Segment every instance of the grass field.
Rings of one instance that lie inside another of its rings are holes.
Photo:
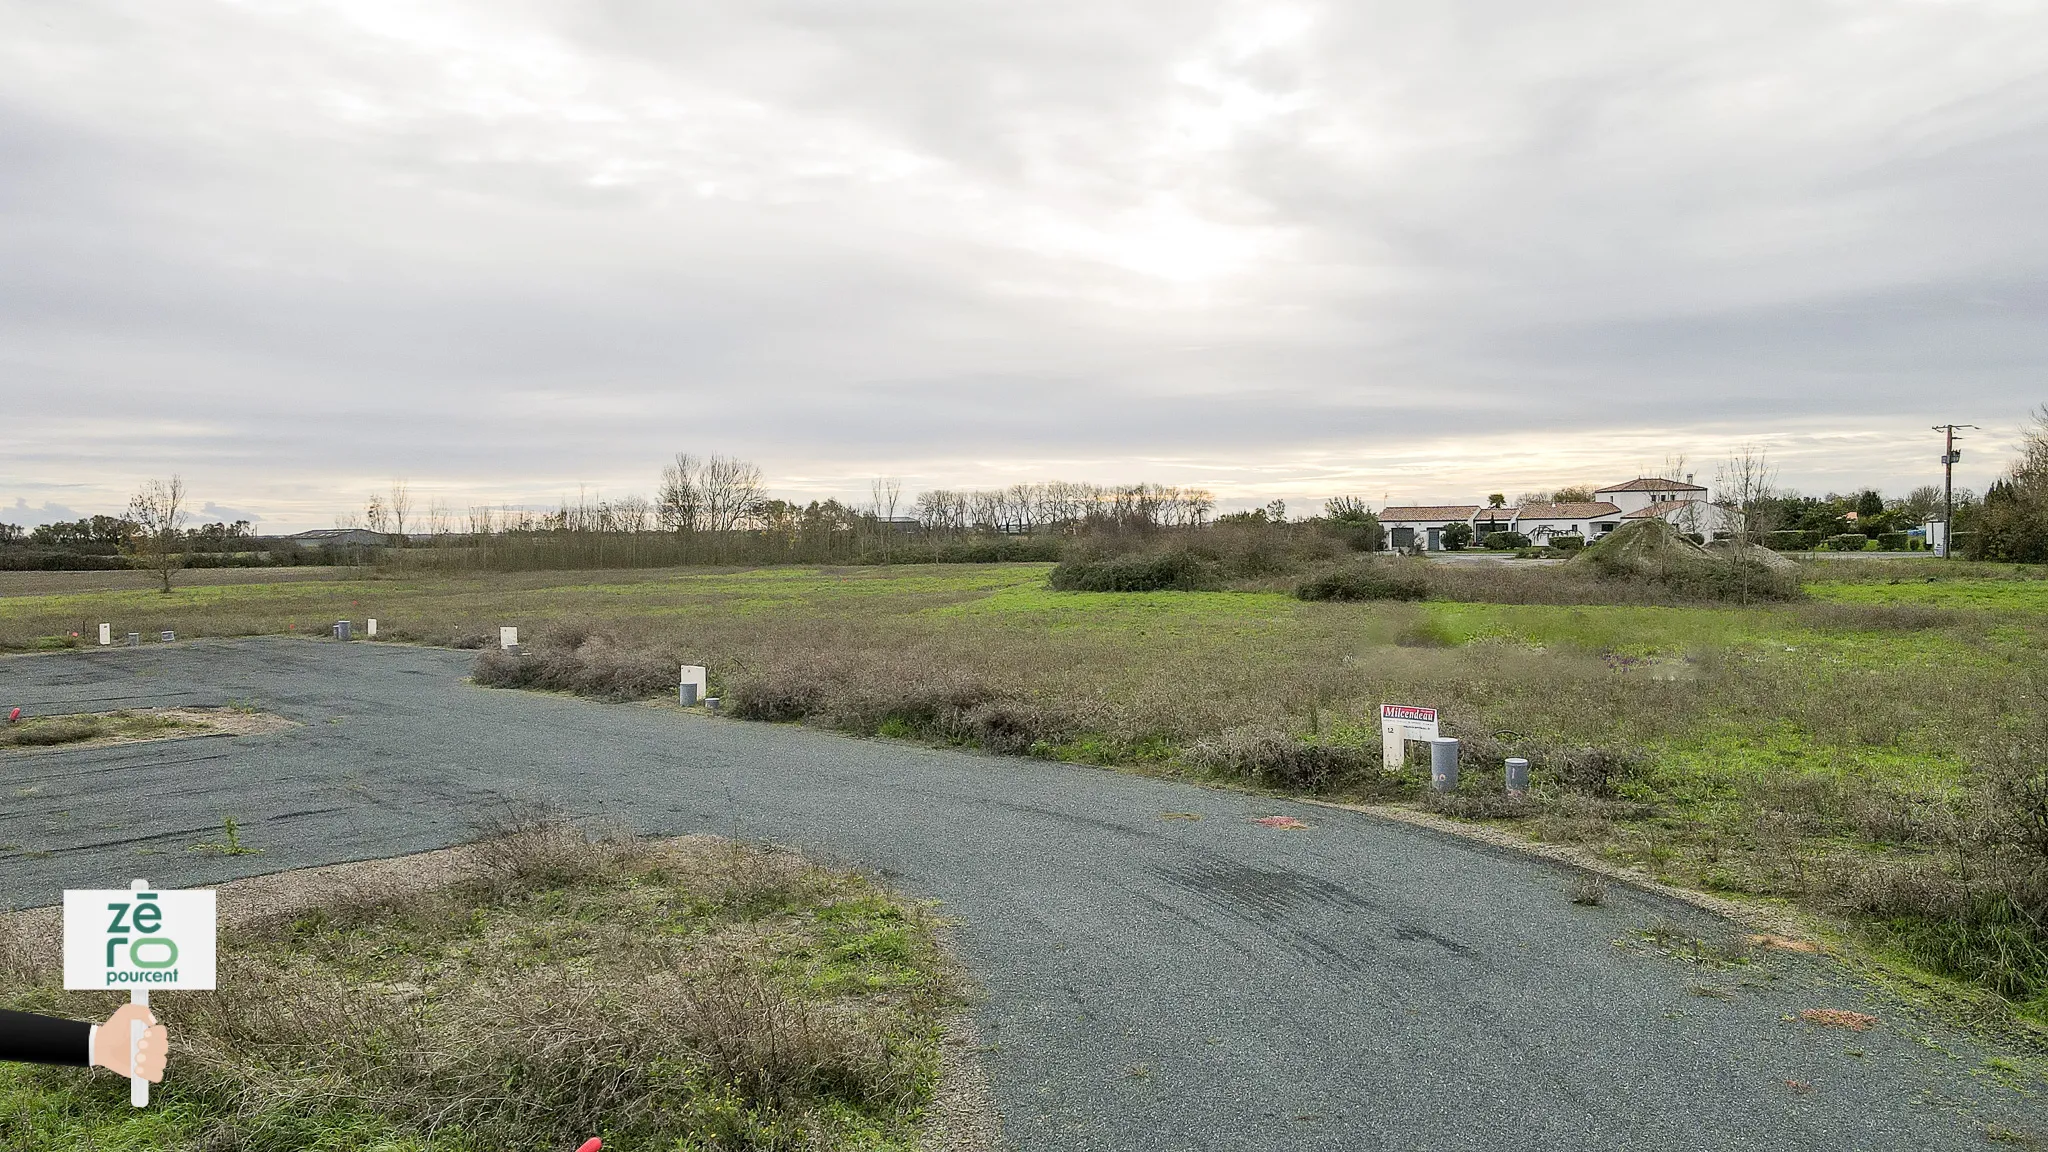
[[[130,1109],[124,1081],[76,1070],[0,1064],[0,1146],[56,1152],[141,1152],[156,1149],[376,1149],[382,1152],[490,1152],[573,1149],[594,1134],[619,1152],[797,1148],[914,1149],[937,1074],[943,1017],[958,1002],[952,975],[926,912],[857,876],[819,869],[789,855],[702,837],[680,842],[589,841],[561,826],[534,825],[476,846],[470,867],[429,890],[370,892],[233,927],[223,941],[221,992],[183,992],[155,1008],[172,1033],[172,1057],[150,1110]],[[0,951],[0,1005],[79,1018],[103,1018],[117,1002],[111,993],[62,993],[47,950]]]
[[[676,662],[704,663],[739,715],[1281,787],[1317,789],[1337,798],[1425,803],[1454,815],[1507,821],[1531,837],[1577,842],[1677,883],[1848,915],[1880,953],[1996,989],[2024,1014],[2048,1022],[2048,925],[1989,921],[1960,941],[1926,934],[1942,919],[1910,901],[1975,815],[1987,756],[2043,746],[2039,702],[2048,685],[2048,580],[2015,568],[1911,561],[1841,561],[1812,567],[1805,600],[1761,607],[1452,603],[1310,603],[1276,592],[1061,593],[1046,589],[1046,565],[523,574],[485,578],[380,578],[193,586],[166,596],[143,590],[54,591],[43,573],[33,593],[0,595],[0,647],[19,651],[68,643],[108,620],[118,633],[325,635],[334,619],[378,617],[382,638],[478,647],[512,624],[537,652],[514,661],[486,654],[480,679],[625,698],[672,690]],[[1465,743],[1470,783],[1451,799],[1418,795],[1415,780],[1377,770],[1380,703],[1434,704]],[[1500,796],[1495,767],[1506,754],[1532,758],[1540,787],[1529,802]]]

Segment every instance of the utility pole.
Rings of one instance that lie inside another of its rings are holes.
[[[1955,447],[1957,428],[1979,429],[1976,425],[1951,423],[1932,428],[1945,433],[1945,448],[1942,460],[1945,472],[1942,559],[1951,558],[1953,553],[1953,465],[1960,460],[1960,453]]]

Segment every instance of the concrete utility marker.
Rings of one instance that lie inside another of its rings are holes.
[[[707,700],[707,670],[704,666],[690,665],[681,665],[680,669],[678,698],[681,705],[685,707],[695,706],[700,700]]]
[[[518,629],[514,627],[501,627],[499,631],[501,649],[507,651],[516,651],[518,647]]]

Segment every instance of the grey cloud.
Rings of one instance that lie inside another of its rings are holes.
[[[1183,4],[979,6],[934,2],[868,5],[524,3],[387,14],[343,4],[165,11],[89,4],[0,16],[0,399],[25,435],[0,466],[0,489],[80,484],[111,505],[141,476],[181,469],[212,497],[287,524],[352,504],[389,477],[541,499],[581,482],[646,489],[663,456],[683,446],[745,453],[792,478],[946,463],[954,484],[1048,460],[1120,461],[1255,487],[1266,464],[1304,453],[1393,458],[1404,443],[1512,427],[1546,435],[1558,475],[1576,479],[1604,431],[1658,427],[1719,444],[1746,421],[1764,433],[1849,417],[1914,433],[1938,417],[2007,425],[2036,401],[2048,325],[2048,226],[2032,202],[2048,171],[2048,13],[1986,6],[1887,6],[1863,16],[1825,5],[1615,5],[1547,11],[1504,5],[1325,5]]]

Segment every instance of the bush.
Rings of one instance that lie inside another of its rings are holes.
[[[1869,536],[1858,533],[1842,533],[1828,537],[1826,543],[1828,550],[1836,552],[1864,551],[1869,541]]]
[[[1063,591],[1117,592],[1212,590],[1221,586],[1221,576],[1215,564],[1184,547],[1157,553],[1133,553],[1102,557],[1082,557],[1063,561],[1050,572],[1049,583],[1053,589]]]
[[[1395,561],[1364,561],[1333,569],[1303,580],[1295,589],[1295,597],[1307,601],[1423,600],[1427,595],[1428,586],[1425,574],[1416,570],[1411,564]]]
[[[1440,539],[1444,549],[1450,551],[1461,551],[1472,542],[1473,530],[1469,524],[1461,523],[1453,523],[1446,526],[1441,533]]]
[[[553,626],[527,651],[514,654],[491,648],[480,653],[472,668],[472,681],[483,686],[564,691],[609,700],[643,699],[675,690],[679,663],[647,650],[625,650],[609,637],[591,634],[585,627],[571,623]]]
[[[1812,549],[1817,541],[1815,534],[1798,530],[1778,530],[1766,534],[1764,542],[1767,547],[1777,551],[1804,551]]]
[[[1311,791],[1321,791],[1365,767],[1368,757],[1358,748],[1304,740],[1273,726],[1252,725],[1227,729],[1220,736],[1195,743],[1185,758],[1197,767],[1233,774],[1269,787]]]
[[[1490,550],[1502,551],[1523,549],[1531,547],[1532,543],[1529,537],[1519,532],[1507,531],[1489,533],[1483,540],[1484,547]]]
[[[1886,551],[1905,551],[1909,549],[1910,538],[1909,533],[1902,531],[1893,531],[1881,534],[1878,538],[1879,549]]]
[[[1585,539],[1575,535],[1561,535],[1552,537],[1548,542],[1548,548],[1557,553],[1568,555],[1582,551],[1586,545]]]

